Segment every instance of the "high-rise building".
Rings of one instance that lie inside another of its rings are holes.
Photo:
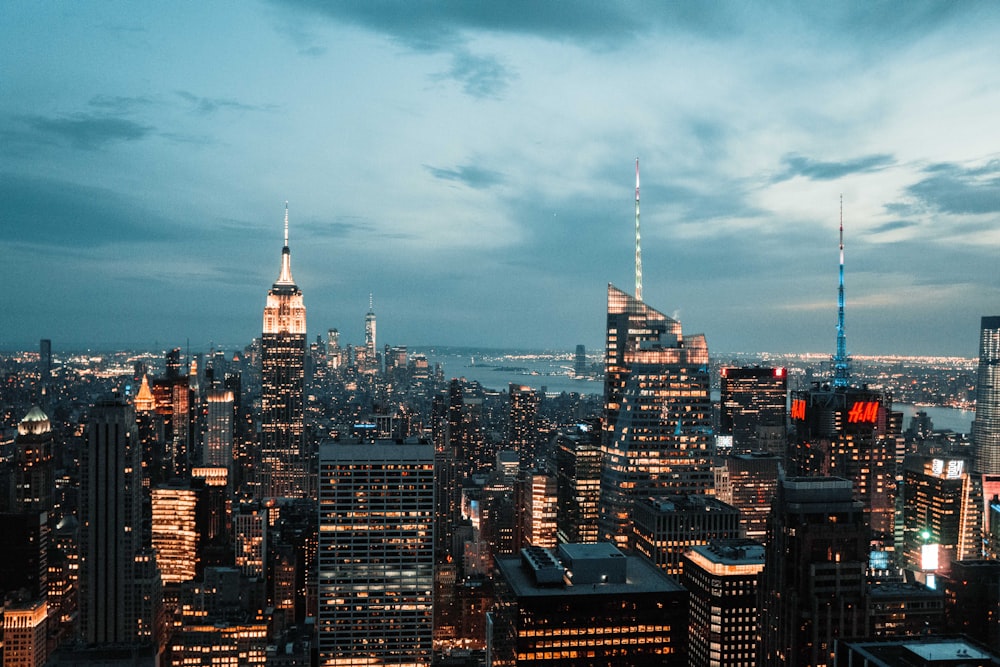
[[[891,397],[888,392],[875,388],[850,386],[838,387],[814,383],[812,389],[792,392],[791,415],[794,432],[789,449],[788,472],[794,476],[832,476],[847,479],[853,483],[855,497],[869,514],[873,539],[878,543],[889,545],[893,544],[896,488],[895,468],[897,440],[900,436],[901,421],[893,417]]]
[[[13,511],[50,511],[52,507],[52,492],[54,484],[54,464],[52,446],[52,432],[49,417],[37,406],[33,406],[17,426],[18,434],[15,439],[14,466],[14,478],[11,487],[12,496],[10,506]]]
[[[717,472],[716,495],[722,501],[738,509],[740,514],[740,524],[744,537],[766,543],[767,522],[778,481],[783,473],[782,461],[784,457],[761,452],[746,454],[737,454],[725,457]],[[724,474],[717,474],[721,470]]]
[[[506,438],[508,448],[518,452],[519,458],[519,464],[522,470],[532,470],[536,464],[536,445],[538,436],[536,421],[541,396],[531,387],[509,383],[509,407]]]
[[[370,293],[369,298],[369,309],[365,317],[365,362],[364,367],[359,369],[362,373],[374,374],[379,371],[379,363],[377,354],[376,337],[376,316],[374,312],[372,295]]]
[[[745,539],[714,540],[705,545],[694,546],[684,554],[681,585],[690,592],[689,623],[689,667],[754,667],[756,663],[759,576],[764,566],[764,546],[757,541]]]
[[[165,585],[178,584],[195,578],[198,560],[199,534],[196,523],[196,512],[198,501],[198,493],[185,481],[177,480],[170,484],[156,487],[151,490],[152,549],[156,552],[157,562],[162,574],[162,580]]]
[[[556,436],[550,468],[555,474],[557,499],[556,512],[557,536],[561,543],[592,543],[598,541],[598,526],[600,495],[601,458],[600,435],[600,425],[591,423],[578,425],[560,430]]]
[[[233,439],[234,395],[231,390],[212,389],[207,396],[207,417],[206,430],[202,460],[203,466],[210,467],[221,467],[233,470]]]
[[[671,576],[678,577],[682,574],[684,552],[695,546],[706,544],[713,540],[735,539],[741,537],[739,524],[740,514],[738,510],[714,497],[696,494],[687,496],[677,495],[666,495],[637,499],[634,505],[632,545],[635,551],[644,556]]]
[[[629,547],[633,500],[661,492],[682,493],[711,493],[713,486],[712,458],[714,453],[707,344],[702,334],[683,336],[680,323],[654,310],[642,301],[608,285],[607,342],[605,359],[604,460],[601,487],[601,535],[623,547]]]
[[[917,572],[927,570],[932,573],[949,570],[951,562],[979,557],[978,513],[970,501],[972,480],[968,456],[908,454],[904,459],[902,493],[904,532],[902,549],[903,563],[907,569]]]
[[[549,548],[555,547],[557,542],[556,523],[557,492],[555,475],[539,470],[522,472],[521,484],[519,515],[521,523],[521,536],[522,546],[533,546]]]
[[[3,640],[0,650],[2,654],[4,667],[42,667],[46,662],[48,656],[46,632],[47,604],[45,598],[21,602],[10,600],[2,605],[3,615],[2,625],[3,629]]]
[[[779,482],[769,524],[764,568],[761,580],[761,641],[757,665],[832,665],[836,641],[866,637],[865,609],[866,571],[868,561],[869,532],[861,502],[855,500],[851,480],[828,477],[787,477]]]
[[[720,371],[721,388],[720,401],[720,436],[732,436],[732,453],[748,453],[754,451],[766,451],[776,454],[784,454],[785,444],[787,389],[787,374],[784,368],[764,368],[759,367],[723,367]]]
[[[562,544],[556,549],[524,548],[519,555],[496,558],[495,580],[497,603],[487,618],[487,662],[494,667],[535,664],[551,666],[646,666],[687,665],[688,593],[674,580],[640,557],[626,555],[609,543],[588,544]]]
[[[575,349],[574,366],[574,376],[581,378],[586,376],[588,370],[587,365],[585,344],[577,344]]]
[[[87,644],[126,644],[148,643],[140,636],[155,627],[158,599],[146,600],[148,591],[138,582],[147,579],[149,559],[142,549],[142,497],[141,456],[133,408],[119,395],[115,394],[94,404],[87,427],[81,462],[79,597],[81,639]]]
[[[434,451],[431,443],[376,441],[362,444],[335,442],[320,445],[319,484],[319,588],[318,637],[319,665],[375,664],[392,665],[430,665],[432,651],[434,566]]]
[[[301,497],[310,495],[308,468],[309,458],[303,443],[306,339],[306,313],[302,292],[292,277],[288,241],[288,209],[285,205],[285,233],[280,273],[268,294],[263,316],[263,332],[261,342],[261,462],[258,492],[261,497]]]
[[[976,453],[975,467],[977,472],[989,475],[1000,475],[1000,316],[982,317],[981,324],[976,392],[976,411],[972,429],[972,440]]]

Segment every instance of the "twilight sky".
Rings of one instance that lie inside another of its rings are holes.
[[[644,297],[648,304],[680,319],[686,333],[705,332],[711,351],[833,352],[835,348],[839,197],[844,201],[848,349],[853,354],[977,355],[979,317],[1000,313],[1000,4],[982,2],[630,2],[533,0],[420,2],[288,0],[230,3],[100,3],[9,1],[0,12],[0,240],[4,285],[0,349],[34,348],[46,336],[57,350],[82,347],[242,345],[259,334],[266,291],[279,274],[284,200],[289,200],[293,276],[304,291],[310,340],[336,326],[346,343],[361,343],[369,291],[374,294],[379,343],[602,349],[607,282],[634,291],[634,159],[641,158]]]

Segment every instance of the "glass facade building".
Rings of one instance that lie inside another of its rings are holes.
[[[665,316],[633,297],[609,284],[605,370],[604,468],[602,473],[600,530],[604,539],[612,540],[621,547],[629,548],[633,500],[660,492],[681,493],[711,493],[714,485],[712,467],[714,444],[707,344],[703,335],[682,336],[680,323]]]
[[[377,441],[373,443],[323,443],[320,448],[319,487],[319,592],[318,633],[320,665],[430,665],[432,654],[432,618],[434,578],[434,453],[432,444]]]

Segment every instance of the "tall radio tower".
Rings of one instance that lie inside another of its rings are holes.
[[[846,345],[846,338],[844,322],[845,301],[844,290],[844,253],[843,230],[843,199],[841,194],[840,200],[839,257],[838,318],[837,329],[837,342],[836,353],[833,359],[834,372],[833,387],[848,387],[850,378],[850,360],[847,354]]]
[[[635,200],[635,296],[637,300],[642,301],[642,275],[641,252],[640,217],[640,193],[639,160],[637,156],[636,161],[636,177]]]

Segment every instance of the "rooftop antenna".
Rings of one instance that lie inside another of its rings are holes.
[[[288,248],[288,228],[289,224],[288,217],[288,202],[286,199],[285,205],[284,228],[284,246]]]
[[[637,156],[636,161],[636,177],[635,200],[635,296],[637,300],[642,301],[642,276],[641,253],[640,218],[640,188],[639,159]]]
[[[841,193],[840,198],[839,254],[838,318],[837,329],[837,342],[836,353],[833,359],[834,370],[833,387],[848,387],[850,378],[850,360],[847,354],[846,345],[846,338],[844,322],[845,301],[844,290],[844,253],[843,230],[843,197]]]

